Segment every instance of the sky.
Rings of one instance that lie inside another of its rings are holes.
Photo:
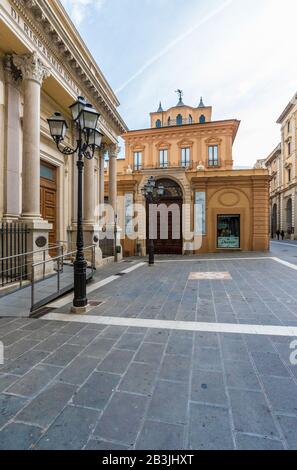
[[[213,120],[238,118],[241,123],[233,149],[235,166],[252,166],[258,158],[265,158],[280,141],[280,126],[275,122],[297,90],[296,30],[297,0],[61,0],[86,44],[120,101],[119,111],[130,130],[150,127],[149,113],[157,110],[160,100],[164,109],[177,105],[178,100],[175,89],[182,89],[184,93],[183,101],[190,106],[197,106],[202,95],[205,105],[213,105]]]

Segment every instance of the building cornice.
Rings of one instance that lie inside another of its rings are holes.
[[[200,123],[196,123],[179,126],[169,126],[158,128],[149,128],[133,130],[128,131],[123,137],[123,138],[128,140],[135,137],[137,138],[141,137],[146,138],[155,137],[167,139],[171,138],[173,134],[182,138],[188,134],[189,134],[189,137],[194,134],[198,134],[202,136],[210,137],[216,130],[228,132],[234,141],[238,131],[239,126],[241,121],[233,119],[234,120],[227,120],[213,121],[202,124]]]
[[[285,119],[293,108],[297,103],[297,93],[296,93],[287,105],[279,117],[276,122],[279,124],[282,124]]]
[[[276,148],[272,151],[268,157],[266,158],[265,163],[266,166],[270,164],[276,158],[280,155],[281,155],[281,143],[279,143]]]
[[[103,124],[110,122],[117,134],[121,134],[127,130],[127,127],[116,108],[120,104],[104,76],[79,35],[72,22],[59,0],[10,0],[11,3],[24,18],[36,35],[51,52],[63,61],[63,66],[79,85],[86,96],[97,107],[103,118]]]

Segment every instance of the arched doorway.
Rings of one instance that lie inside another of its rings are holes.
[[[159,205],[163,205],[163,212],[157,211],[155,219],[151,223],[156,225],[156,238],[154,241],[155,254],[182,254],[183,250],[182,217],[182,213],[183,195],[181,187],[175,181],[165,178],[157,179],[157,184],[162,184],[165,190],[163,195],[159,201]],[[147,223],[147,242],[149,239],[150,221],[149,219],[150,213],[148,205],[146,209]]]
[[[271,220],[271,236],[273,239],[275,235],[278,228],[277,225],[277,204],[274,204],[272,209]]]
[[[292,200],[290,197],[287,202],[286,211],[287,229],[288,234],[291,234],[292,230]]]

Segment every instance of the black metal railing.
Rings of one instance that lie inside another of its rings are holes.
[[[28,274],[27,250],[29,230],[25,224],[21,224],[16,222],[17,223],[0,223],[0,267],[1,271],[0,276],[0,282],[2,287],[12,283],[17,282],[21,279],[26,279]]]

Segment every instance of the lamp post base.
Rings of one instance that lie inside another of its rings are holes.
[[[88,302],[86,292],[86,270],[87,264],[86,260],[83,258],[74,262],[74,295],[73,306],[77,308],[83,308],[87,306]]]
[[[85,314],[90,310],[90,306],[88,303],[87,305],[82,307],[78,307],[72,306],[70,310],[71,313],[76,314]]]

